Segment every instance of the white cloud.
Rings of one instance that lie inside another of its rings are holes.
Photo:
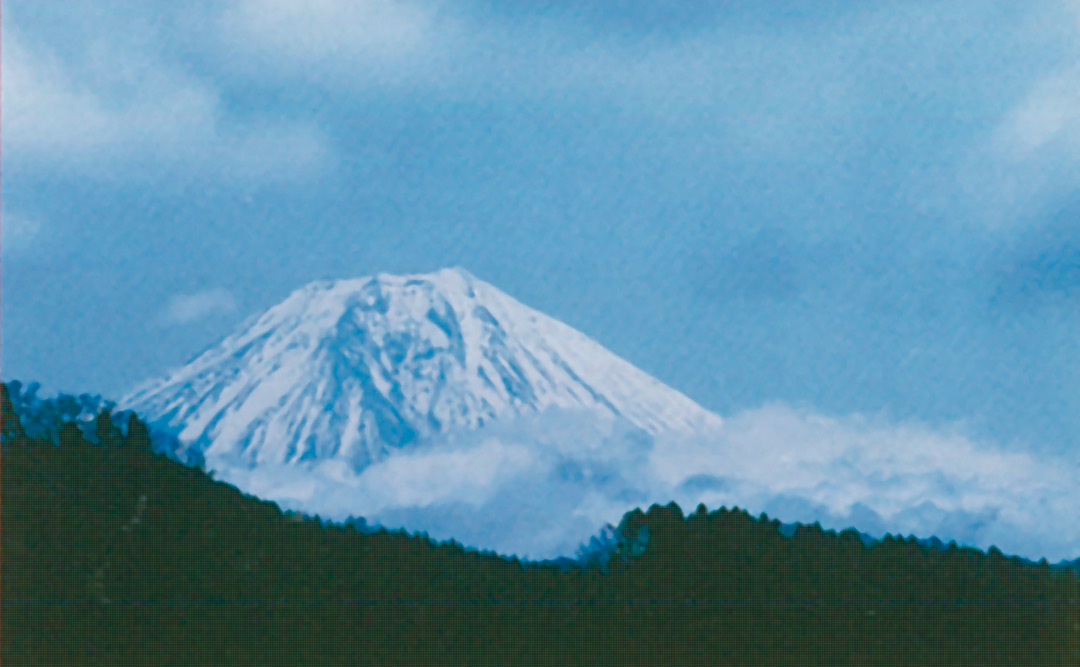
[[[984,145],[975,147],[962,165],[952,191],[966,195],[974,211],[971,217],[987,227],[1009,228],[1019,221],[1030,220],[1032,212],[1045,206],[1047,200],[1071,195],[1080,172],[1080,66],[1053,64],[1028,73],[1028,83],[1019,97],[1011,103],[992,126]],[[1058,45],[1062,56],[1056,61],[1074,63],[1080,41],[1080,2],[1066,0],[1054,5],[1056,10],[1045,14],[1035,11],[1029,25],[1024,29],[1032,43]]]
[[[227,66],[262,74],[259,70],[269,63],[277,70],[305,76],[325,76],[327,71],[346,72],[355,79],[365,80],[373,74],[372,68],[393,68],[416,56],[422,57],[430,51],[434,42],[445,37],[449,28],[447,20],[437,18],[438,4],[404,0],[311,0],[303,3],[290,0],[244,0],[233,4],[220,16],[217,26],[222,46],[236,56]]]
[[[4,149],[10,159],[62,168],[76,168],[88,176],[110,178],[117,167],[128,167],[131,174],[159,177],[161,167],[186,166],[201,170],[207,177],[244,180],[289,178],[316,169],[325,161],[328,150],[324,135],[312,125],[276,120],[241,121],[224,110],[219,91],[209,83],[161,61],[153,52],[95,43],[84,62],[75,63],[55,56],[38,44],[32,49],[15,30],[7,30],[3,42]]]
[[[675,487],[693,475],[705,472],[720,476],[729,483],[716,497],[764,511],[779,498],[801,498],[808,515],[778,518],[811,520],[812,508],[824,508],[840,524],[860,508],[870,508],[889,530],[928,536],[957,516],[995,516],[993,525],[966,527],[955,539],[978,542],[984,548],[993,543],[1021,554],[1039,550],[1023,543],[1031,531],[1038,533],[1041,547],[1060,556],[1080,550],[1080,524],[1069,509],[1080,499],[1065,462],[1038,460],[1026,453],[1008,452],[973,442],[960,434],[939,433],[918,426],[872,423],[861,417],[830,418],[777,404],[730,417],[720,440],[692,448],[658,449],[653,462],[665,482]]]
[[[673,42],[619,39],[616,32],[603,32],[563,11],[516,22],[467,10],[467,4],[417,0],[323,0],[307,4],[280,0],[243,0],[224,12],[218,24],[219,45],[228,56],[222,67],[256,81],[293,81],[321,87],[329,98],[374,92],[413,95],[417,90],[466,103],[501,96],[580,110],[582,96],[605,102],[610,114],[647,117],[681,133],[694,126],[694,144],[702,153],[738,149],[758,158],[764,153],[792,156],[801,152],[826,152],[835,132],[850,122],[858,73],[836,55],[838,38],[818,37],[800,42],[713,25]]]
[[[1078,157],[1080,149],[1080,69],[1071,69],[1052,74],[1035,83],[1026,97],[1006,116],[998,130],[997,140],[1000,148],[1015,159],[1026,159],[1042,149],[1053,148],[1068,150]]]
[[[460,450],[426,452],[418,455],[405,454],[388,459],[365,470],[359,481],[365,488],[365,492],[378,500],[377,510],[387,506],[398,507],[421,507],[450,500],[481,505],[490,499],[491,492],[505,480],[513,477],[534,463],[534,458],[524,445],[502,443],[495,440],[488,440],[477,446]]]
[[[186,324],[218,314],[228,314],[236,311],[236,302],[231,293],[224,289],[218,288],[200,291],[192,294],[174,296],[162,311],[159,320],[162,324],[171,325]]]
[[[886,532],[938,537],[985,549],[994,544],[1007,553],[1054,561],[1080,555],[1080,521],[1075,512],[1080,496],[1067,461],[1041,459],[980,445],[958,433],[944,433],[917,426],[877,422],[861,417],[832,418],[782,405],[771,405],[730,416],[719,432],[697,443],[662,441],[650,445],[631,430],[607,427],[559,430],[567,415],[523,421],[518,428],[502,427],[396,454],[357,473],[285,466],[260,466],[257,470],[214,460],[225,479],[248,491],[327,518],[362,516],[387,526],[429,531],[432,536],[531,557],[569,555],[606,523],[617,523],[629,509],[675,500],[688,512],[702,501],[712,508],[737,506],[789,522],[820,522],[827,528],[841,530],[852,526],[880,537]]]
[[[999,230],[1007,230],[1032,219],[1032,213],[1045,207],[1046,202],[1071,193],[1080,174],[1080,67],[1053,72],[1037,79],[1020,99],[1010,107],[958,164],[955,180],[948,181],[948,197],[963,199],[970,212],[959,221]]]

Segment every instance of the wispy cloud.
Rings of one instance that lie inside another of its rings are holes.
[[[270,61],[276,66],[308,71],[311,66],[336,66],[388,65],[419,50],[429,48],[433,39],[438,5],[410,0],[316,0],[300,3],[283,0],[243,0],[230,6],[218,20],[223,41],[256,62]]]
[[[198,291],[192,294],[174,296],[162,311],[158,321],[165,325],[181,325],[190,323],[220,314],[228,314],[236,311],[236,301],[232,294],[227,290],[220,288]]]
[[[998,139],[1002,149],[1019,159],[1028,158],[1041,149],[1052,148],[1076,151],[1080,146],[1080,69],[1071,69],[1052,74],[1035,83],[1026,98],[1007,115],[1000,127]]]
[[[125,167],[130,178],[139,179],[147,166],[150,177],[159,176],[161,167],[191,167],[212,178],[240,181],[288,178],[320,168],[327,158],[328,146],[320,131],[310,124],[280,119],[240,119],[227,112],[219,90],[211,83],[161,59],[153,51],[105,43],[93,44],[85,63],[58,56],[42,44],[31,45],[16,29],[6,30],[3,46],[4,75],[5,151],[24,166],[38,164],[51,169],[77,169],[87,176],[111,178]]]
[[[1075,66],[1076,56],[1080,51],[1080,3],[1067,0],[1049,4],[1050,10],[1030,12],[1042,20],[1031,20],[1022,32],[1033,42],[1055,46],[1036,68],[1028,67],[1028,75],[1013,96],[1001,98],[1007,103],[992,121],[981,145],[974,147],[951,186],[955,194],[962,194],[972,213],[969,218],[991,229],[1006,232],[1030,225],[1036,211],[1072,196],[1080,170],[1080,67]]]

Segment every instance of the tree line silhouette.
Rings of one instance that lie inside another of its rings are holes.
[[[397,531],[366,530],[291,513],[212,479],[210,474],[153,451],[148,427],[133,413],[121,429],[107,408],[85,429],[70,420],[60,427],[56,441],[26,435],[4,387],[0,400],[2,566],[0,658],[4,665],[159,664],[975,664],[1080,664],[1080,584],[1074,572],[969,548],[932,549],[891,535],[868,547],[855,530],[825,531],[818,525],[800,526],[786,538],[776,520],[734,509],[684,511],[675,503],[627,513],[618,527],[616,552],[609,561],[565,568],[504,557]]]

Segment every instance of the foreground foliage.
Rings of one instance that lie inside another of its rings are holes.
[[[362,531],[289,514],[152,451],[143,426],[132,417],[124,434],[105,416],[90,443],[75,426],[62,428],[56,445],[12,431],[2,450],[2,661],[3,665],[161,664],[951,664],[1080,664],[1080,587],[1075,574],[971,549],[934,550],[895,537],[867,547],[855,532],[834,533],[803,525],[792,538],[781,535],[778,522],[728,510],[683,514],[675,504],[628,513],[620,527],[621,548],[607,566],[563,569],[484,554],[402,533]]]

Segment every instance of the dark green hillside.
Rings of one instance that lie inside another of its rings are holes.
[[[23,436],[12,426],[2,452],[2,664],[14,665],[385,664],[830,664],[1080,665],[1080,587],[1074,574],[968,549],[931,550],[908,540],[889,539],[868,549],[852,530],[838,535],[811,526],[786,539],[776,523],[738,511],[697,511],[685,517],[675,505],[631,512],[622,523],[622,556],[612,560],[609,572],[533,566],[397,533],[371,533],[297,517],[148,450],[143,428],[134,420],[123,434],[101,422],[101,444],[88,443],[74,425],[60,429],[58,446]]]

